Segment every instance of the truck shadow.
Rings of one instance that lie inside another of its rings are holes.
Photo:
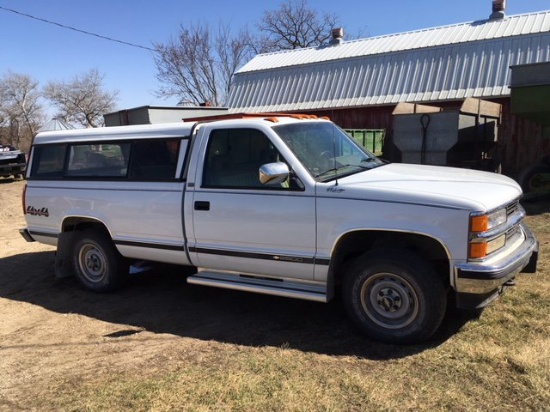
[[[12,177],[0,177],[0,185],[5,184],[7,184],[12,183],[16,181],[16,179]]]
[[[402,358],[439,345],[458,332],[474,315],[449,310],[442,327],[431,341],[422,345],[402,346],[378,343],[359,334],[348,319],[340,299],[324,304],[199,286],[187,284],[183,275],[174,268],[159,268],[134,275],[125,289],[111,294],[97,294],[80,289],[75,278],[59,279],[54,278],[54,252],[17,254],[0,260],[0,298],[30,303],[58,313],[75,313],[107,322],[121,325],[120,331],[105,336],[113,338],[126,336],[145,330],[156,333],[166,333],[178,336],[250,346],[265,346],[286,347],[304,351],[332,355],[345,355],[378,360]]]

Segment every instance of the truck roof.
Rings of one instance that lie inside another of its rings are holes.
[[[210,123],[215,121],[221,126],[236,125],[267,124],[273,125],[280,123],[293,123],[313,120],[317,121],[322,120],[315,116],[303,115],[259,114],[251,116],[220,116],[209,118],[201,118],[202,122],[198,120],[172,123],[107,127],[83,129],[62,130],[56,131],[47,131],[37,134],[33,143],[35,145],[56,143],[96,141],[103,139],[114,140],[160,138],[174,138],[189,137],[194,126],[199,123]]]
[[[189,136],[194,123],[187,123],[179,122],[177,123],[172,123],[148,125],[139,125],[78,129],[54,131],[48,131],[37,134],[34,140],[34,144],[74,142],[75,140],[82,141],[95,141],[104,138],[111,140],[115,139],[120,140],[140,138],[163,138]]]

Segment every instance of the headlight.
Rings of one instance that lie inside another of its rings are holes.
[[[470,216],[470,231],[476,233],[488,231],[505,223],[507,219],[507,214],[506,209],[503,208],[489,214],[485,214],[476,216]]]
[[[506,242],[506,236],[505,234],[491,240],[478,242],[471,242],[469,246],[469,259],[481,259],[505,246]]]

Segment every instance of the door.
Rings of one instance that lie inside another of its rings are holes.
[[[315,201],[313,189],[308,190],[296,179],[273,185],[262,185],[259,181],[259,167],[263,164],[284,160],[271,140],[261,131],[254,129],[217,129],[211,126],[202,132],[209,135],[207,144],[201,149],[204,154],[204,169],[198,168],[192,191],[188,191],[186,207],[192,208],[192,236],[189,249],[202,267],[215,270],[232,271],[242,274],[253,274],[285,278],[313,279],[315,248]]]

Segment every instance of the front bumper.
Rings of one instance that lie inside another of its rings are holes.
[[[538,243],[534,236],[525,224],[520,224],[525,235],[525,239],[521,246],[511,255],[489,265],[481,263],[467,263],[455,265],[455,288],[457,295],[457,306],[464,308],[480,308],[485,306],[497,297],[503,286],[513,279],[518,273],[534,273],[536,269],[538,257]]]

